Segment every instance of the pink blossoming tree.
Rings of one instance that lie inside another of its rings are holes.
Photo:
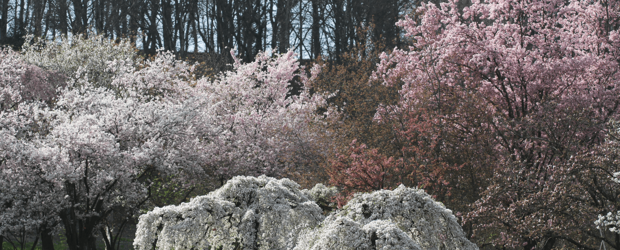
[[[427,4],[420,7],[416,19],[406,18],[399,22],[413,42],[411,48],[383,55],[376,77],[388,84],[402,85],[399,105],[384,108],[377,118],[406,117],[416,112],[432,112],[428,119],[407,119],[400,130],[406,133],[408,128],[419,126],[418,122],[431,123],[440,133],[434,134],[437,152],[463,152],[463,157],[443,158],[447,163],[461,165],[478,173],[472,182],[489,184],[483,192],[472,190],[480,197],[466,217],[476,228],[476,235],[492,232],[498,233],[487,242],[481,237],[479,242],[511,247],[550,249],[560,241],[582,248],[593,247],[602,240],[611,241],[605,236],[601,237],[594,224],[597,212],[583,215],[577,207],[589,207],[588,211],[595,211],[609,204],[586,194],[596,187],[595,182],[583,181],[578,186],[558,185],[567,173],[567,164],[571,158],[603,142],[609,120],[618,119],[620,100],[620,76],[619,72],[620,46],[618,1],[491,0],[473,1],[469,7],[459,8],[456,0],[439,5]],[[550,204],[551,197],[561,197],[563,205]],[[478,149],[468,143],[476,141],[489,144]],[[450,181],[460,183],[462,174]],[[476,157],[467,157],[473,149]],[[618,197],[604,197],[608,202]],[[602,182],[611,182],[611,178],[603,178]]]

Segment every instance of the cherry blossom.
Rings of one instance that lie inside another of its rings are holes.
[[[230,180],[222,187],[208,195],[194,198],[189,202],[176,206],[168,206],[155,209],[140,217],[134,245],[135,249],[233,249],[237,248],[264,249],[292,249],[296,244],[298,232],[308,227],[316,227],[323,219],[322,211],[317,204],[308,199],[299,189],[299,185],[287,179],[277,180],[266,176],[254,177],[246,177],[238,176]]]
[[[290,84],[298,78],[303,86],[309,85],[317,70],[310,78],[306,77],[293,53],[281,55],[259,54],[257,61],[246,64],[236,63],[233,71],[223,73],[215,79],[196,79],[192,73],[193,67],[175,59],[172,53],[161,51],[152,59],[142,60],[127,41],[116,44],[101,37],[82,38],[75,36],[72,40],[26,45],[21,55],[8,51],[1,51],[2,79],[0,91],[3,105],[0,111],[0,131],[5,149],[0,159],[2,200],[9,208],[0,210],[0,214],[8,223],[0,229],[2,235],[13,225],[27,225],[33,232],[63,227],[70,249],[94,249],[95,235],[101,235],[107,249],[114,249],[122,231],[130,219],[149,203],[153,176],[165,176],[184,189],[208,178],[222,181],[241,173],[255,175],[264,174],[279,175],[287,166],[307,164],[320,160],[325,149],[314,143],[318,132],[311,129],[311,123],[321,124],[324,115],[315,111],[325,102],[320,94],[310,95],[307,87],[298,95],[289,95]]]
[[[477,200],[466,217],[473,226],[481,242],[507,247],[540,248],[549,249],[561,241],[579,247],[594,247],[594,242],[602,239],[592,223],[583,223],[575,219],[576,207],[584,208],[590,219],[602,205],[597,199],[572,199],[568,197],[586,197],[590,192],[588,186],[597,182],[599,174],[584,174],[578,185],[559,185],[567,173],[575,173],[571,162],[605,141],[609,121],[619,119],[620,90],[618,18],[618,1],[600,1],[493,0],[489,1],[472,1],[470,6],[459,8],[458,1],[450,1],[437,5],[429,3],[419,7],[416,16],[406,17],[398,23],[413,43],[408,50],[397,49],[389,54],[384,54],[375,76],[389,85],[401,86],[399,105],[382,107],[376,118],[382,120],[412,117],[416,119],[405,119],[399,131],[410,140],[411,148],[417,149],[421,142],[431,141],[436,157],[419,159],[424,154],[413,154],[403,161],[437,161],[450,165],[463,166],[475,177],[466,183],[462,181],[463,174],[446,175],[447,181],[457,187],[468,183],[482,183],[472,189]],[[428,126],[434,133],[424,134]],[[557,199],[563,202],[549,202]]]
[[[453,214],[441,204],[435,201],[422,190],[401,186],[392,191],[384,190],[366,194],[358,194],[342,209],[325,218],[319,206],[302,192],[297,184],[287,179],[279,180],[265,176],[255,177],[238,176],[232,179],[219,189],[205,196],[200,196],[178,206],[168,206],[155,209],[140,217],[134,247],[138,249],[193,249],[200,248],[233,249],[240,248],[269,249],[479,249],[467,239]],[[317,190],[326,188],[319,186]]]

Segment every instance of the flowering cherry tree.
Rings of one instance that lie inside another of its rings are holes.
[[[309,189],[305,189],[301,190],[307,197],[315,202],[322,209],[324,214],[331,212],[337,205],[333,202],[338,195],[338,189],[335,187],[327,187],[321,183],[317,183],[313,188]]]
[[[327,217],[319,227],[307,230],[302,233],[300,244],[294,249],[435,249],[478,249],[478,247],[467,239],[455,216],[440,203],[435,201],[421,189],[409,188],[402,185],[393,190],[382,190],[369,193],[356,194],[341,210]]]
[[[62,74],[52,71],[47,71],[39,67],[26,63],[19,54],[10,50],[3,49],[0,52],[0,61],[2,76],[0,83],[0,110],[13,109],[20,103],[32,101],[50,101],[56,96],[58,88],[65,85],[65,78]]]
[[[212,157],[209,163],[216,168],[216,173],[226,179],[238,174],[251,175],[268,174],[275,175],[292,165],[315,164],[324,157],[327,148],[320,144],[318,131],[312,129],[312,125],[322,125],[323,115],[330,116],[329,112],[317,116],[316,109],[326,104],[323,97],[317,94],[311,96],[309,90],[310,84],[319,71],[318,67],[312,68],[310,79],[302,71],[292,51],[274,58],[268,53],[259,53],[254,62],[242,64],[238,61],[234,64],[235,70],[221,75],[213,81],[206,79],[199,80],[197,86],[204,87],[208,108],[205,112],[213,117],[211,124],[220,131],[218,136],[212,139],[208,148]],[[298,77],[303,90],[297,95],[292,95],[290,84]]]
[[[392,191],[383,190],[368,194],[356,195],[343,209],[325,218],[319,206],[305,194],[314,194],[314,198],[329,195],[330,191],[322,185],[309,192],[301,192],[297,184],[287,179],[279,180],[263,176],[259,177],[244,177],[238,176],[229,181],[221,188],[207,195],[194,198],[189,202],[180,205],[157,208],[140,217],[134,247],[138,249],[239,249],[343,249],[479,249],[467,239],[453,214],[442,205],[434,200],[422,190],[407,188],[402,186]]]
[[[323,219],[322,211],[316,203],[306,197],[299,189],[299,185],[287,179],[278,180],[264,176],[258,178],[238,176],[232,179],[219,189],[207,195],[194,198],[188,203],[184,203],[178,206],[168,206],[155,209],[140,217],[134,245],[136,249],[246,249],[292,249],[296,244],[299,231],[308,227],[316,227]]]
[[[405,134],[412,127],[429,124],[436,128],[436,152],[463,152],[463,157],[442,158],[449,164],[463,164],[473,171],[492,173],[481,176],[489,178],[472,179],[472,183],[489,183],[486,191],[473,195],[480,197],[467,217],[476,224],[477,232],[499,232],[490,243],[504,246],[549,249],[561,240],[580,247],[590,246],[600,238],[591,222],[574,227],[567,222],[575,212],[576,200],[569,207],[555,207],[549,203],[550,197],[561,194],[567,197],[578,197],[588,192],[586,188],[561,190],[554,185],[566,172],[560,170],[571,157],[604,141],[608,121],[618,118],[620,79],[618,68],[620,38],[618,28],[618,1],[600,1],[492,0],[488,1],[472,1],[472,5],[460,9],[457,1],[450,1],[441,5],[425,4],[418,9],[420,15],[413,19],[408,17],[399,22],[414,43],[409,50],[396,50],[392,53],[383,55],[376,77],[391,85],[402,84],[399,104],[385,108],[376,118],[381,119],[399,115],[406,117],[415,112],[431,112],[424,120],[409,119],[402,130]],[[580,206],[598,206],[598,202],[590,203],[581,199]],[[469,142],[477,142],[490,145],[477,149]],[[474,150],[476,157],[466,158],[468,150]],[[459,183],[462,175],[455,175],[451,181]]]
[[[12,127],[12,129],[0,129],[0,136],[0,171],[0,222],[0,245],[5,238],[11,244],[18,243],[23,249],[24,235],[37,235],[37,242],[39,233],[43,238],[43,245],[48,242],[52,230],[56,229],[60,219],[54,216],[62,202],[59,196],[48,195],[55,187],[37,174],[36,160],[37,156],[37,151],[33,144],[26,141],[17,131],[24,128]],[[2,125],[7,125],[4,120]]]
[[[51,122],[52,129],[40,142],[39,150],[44,156],[39,165],[47,180],[58,186],[68,204],[60,210],[59,215],[63,222],[68,242],[79,249],[89,248],[86,244],[92,244],[93,230],[101,231],[102,235],[112,236],[110,228],[98,228],[112,212],[125,211],[127,220],[148,198],[148,183],[139,179],[151,172],[167,174],[201,174],[200,169],[191,164],[199,148],[195,148],[197,144],[178,135],[190,125],[191,119],[184,120],[193,110],[172,103],[144,102],[129,98],[116,98],[115,93],[107,89],[82,87],[65,92],[57,101],[57,108],[44,114]],[[112,248],[115,238],[104,238],[108,248]]]
[[[224,73],[216,79],[194,79],[191,66],[175,60],[172,53],[161,52],[153,59],[141,61],[128,43],[115,44],[100,37],[85,39],[78,37],[58,44],[26,46],[22,55],[2,50],[0,61],[3,76],[1,86],[0,132],[3,150],[0,160],[1,203],[0,217],[7,220],[0,228],[1,235],[16,229],[13,225],[27,225],[33,232],[53,230],[63,226],[70,249],[95,249],[95,234],[101,234],[107,249],[114,249],[127,222],[150,199],[152,176],[170,176],[170,180],[185,188],[205,178],[216,176],[223,180],[239,173],[278,175],[287,165],[308,163],[310,149],[315,147],[309,122],[321,123],[321,115],[314,112],[324,101],[318,94],[311,97],[307,89],[297,96],[289,96],[289,85],[297,76],[305,86],[312,80],[302,75],[293,53],[278,55],[259,54],[257,61],[247,64],[236,63],[234,71]],[[292,152],[307,152],[296,157]]]
[[[116,61],[122,61],[137,66],[139,61],[137,51],[128,40],[120,40],[117,44],[100,35],[86,39],[81,36],[77,36],[70,38],[62,37],[61,41],[49,41],[41,39],[36,39],[32,36],[27,36],[22,49],[22,57],[24,61],[50,71],[56,72],[67,77],[77,78],[80,77],[87,77],[93,85],[108,87],[118,73],[113,70],[108,70],[108,63]]]
[[[62,86],[64,80],[61,76],[45,71],[38,67],[25,63],[17,53],[3,49],[0,53],[1,82],[0,87],[0,139],[1,143],[0,166],[0,216],[2,222],[0,226],[0,245],[5,238],[12,244],[18,241],[23,249],[24,240],[23,236],[27,234],[42,235],[43,246],[48,246],[51,241],[51,232],[58,225],[59,219],[53,215],[57,210],[62,201],[58,196],[48,195],[55,187],[40,176],[37,170],[37,162],[40,156],[35,144],[30,140],[37,138],[37,132],[46,132],[45,128],[37,125],[38,110],[53,98],[56,94],[56,87]]]

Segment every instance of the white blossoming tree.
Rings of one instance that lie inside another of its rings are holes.
[[[478,248],[466,238],[454,215],[441,204],[435,201],[422,190],[401,186],[392,191],[386,190],[378,191],[368,194],[358,194],[342,209],[324,218],[320,208],[307,194],[318,197],[328,195],[332,192],[322,185],[313,191],[299,191],[297,184],[287,179],[278,180],[262,176],[257,178],[253,177],[235,177],[221,188],[205,196],[195,198],[178,206],[168,206],[156,209],[140,217],[134,247],[141,250],[152,249],[295,249],[299,250],[320,249],[460,249],[465,250]]]
[[[371,193],[358,194],[343,207],[343,209],[327,217],[321,227],[303,232],[303,242],[295,249],[440,249],[477,249],[476,245],[470,242],[466,237],[452,212],[444,207],[441,203],[435,201],[421,189],[408,188],[402,185],[394,190],[382,190]]]
[[[43,101],[49,101],[57,94],[54,88],[62,85],[57,83],[58,78],[51,77],[54,73],[26,63],[17,52],[2,49],[0,53],[0,245],[6,239],[10,243],[25,244],[25,234],[42,234],[44,246],[52,240],[50,234],[60,220],[55,214],[63,201],[57,195],[53,195],[54,184],[46,181],[36,169],[41,156],[34,142],[40,133],[45,133],[46,128],[38,125],[36,121],[41,107],[46,105]]]
[[[205,88],[203,100],[208,100],[203,111],[213,118],[209,121],[218,132],[218,136],[212,138],[207,149],[212,157],[208,162],[215,170],[215,174],[225,180],[237,175],[248,175],[257,176],[262,174],[277,175],[283,170],[291,166],[306,164],[318,165],[317,161],[321,160],[328,148],[320,144],[319,134],[311,128],[313,124],[323,124],[323,114],[317,116],[316,109],[326,104],[324,99],[320,94],[310,95],[309,86],[318,73],[319,68],[312,68],[310,79],[303,73],[294,53],[291,51],[285,54],[276,56],[265,53],[259,53],[254,62],[243,64],[238,61],[234,64],[235,70],[224,73],[212,81],[208,79],[200,79],[196,85]],[[291,95],[291,83],[299,77],[302,90],[298,95]]]
[[[117,43],[112,42],[103,36],[99,35],[85,39],[81,36],[76,36],[72,38],[63,37],[60,41],[52,41],[36,39],[32,36],[27,36],[24,44],[22,48],[22,57],[25,62],[35,65],[44,69],[60,73],[68,77],[79,78],[85,77],[90,79],[89,83],[101,87],[108,87],[118,74],[113,70],[109,70],[109,66],[110,62],[121,61],[135,66],[139,62],[136,50],[128,40],[121,40]]]
[[[69,250],[95,249],[95,234],[102,235],[107,249],[114,249],[129,218],[137,213],[151,197],[151,186],[154,176],[166,176],[183,187],[214,176],[224,179],[239,174],[280,174],[288,165],[303,164],[306,160],[295,156],[294,152],[313,152],[315,133],[309,129],[310,123],[321,121],[323,115],[314,111],[325,102],[318,94],[311,96],[305,87],[299,95],[289,95],[289,85],[297,78],[303,87],[312,81],[305,76],[292,52],[284,55],[259,54],[256,61],[247,64],[235,63],[233,71],[224,73],[215,79],[195,79],[190,66],[175,59],[171,53],[161,52],[153,59],[141,61],[127,41],[115,44],[100,37],[85,39],[76,36],[72,41],[65,40],[60,43],[27,45],[21,55],[7,51],[0,53],[0,147],[0,237],[17,229],[12,225],[31,225],[32,230],[64,228]],[[60,85],[47,72],[51,70],[66,77]],[[38,82],[53,89],[42,94],[36,92]],[[252,218],[250,214],[244,214],[248,220]],[[27,75],[32,71],[39,75]]]
[[[317,226],[323,219],[322,210],[299,190],[299,185],[287,179],[277,180],[266,176],[256,177],[235,177],[229,181],[222,187],[206,196],[196,197],[188,203],[184,203],[178,206],[168,206],[156,209],[140,217],[134,245],[138,249],[290,249],[295,246],[299,232],[303,229]]]

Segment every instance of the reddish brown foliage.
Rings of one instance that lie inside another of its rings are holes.
[[[392,157],[387,157],[379,153],[378,149],[368,149],[365,144],[359,144],[354,140],[345,154],[338,154],[336,159],[330,161],[330,165],[326,170],[330,177],[330,184],[341,187],[342,189],[340,195],[336,198],[339,207],[343,206],[352,196],[355,192],[368,192],[388,188],[394,186],[394,176],[399,174],[399,162]]]

